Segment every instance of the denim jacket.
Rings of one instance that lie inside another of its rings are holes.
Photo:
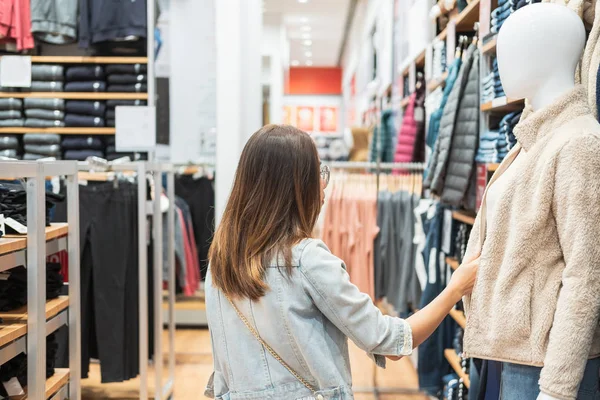
[[[385,356],[411,355],[412,349],[412,332],[409,324],[404,320],[383,315],[368,296],[351,283],[343,261],[332,254],[321,240],[306,239],[293,248],[293,271],[290,276],[284,268],[277,268],[283,263],[273,260],[264,277],[270,288],[259,301],[235,300],[236,305],[265,341],[294,371],[318,390],[314,394],[302,384],[263,347],[242,322],[221,291],[213,287],[210,268],[206,280],[206,304],[214,361],[214,372],[205,391],[208,397],[225,400],[283,400],[316,399],[344,400],[353,399],[350,365],[347,341],[348,337],[381,367],[385,367]]]

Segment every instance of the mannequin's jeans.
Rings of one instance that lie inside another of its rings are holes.
[[[540,392],[538,383],[540,376],[541,368],[508,363],[503,363],[501,391],[501,400],[535,400]],[[596,358],[588,361],[576,400],[596,400],[600,399],[599,377],[600,365],[600,358]]]

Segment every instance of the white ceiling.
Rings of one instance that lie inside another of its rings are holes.
[[[264,0],[265,17],[280,15],[287,32],[287,36],[290,42],[290,64],[297,60],[300,66],[307,66],[312,60],[312,66],[337,66],[338,58],[343,39],[346,21],[351,0]],[[307,40],[313,41],[309,47]],[[310,58],[307,52],[313,53]]]

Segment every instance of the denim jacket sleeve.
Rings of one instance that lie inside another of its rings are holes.
[[[311,240],[302,253],[299,270],[303,276],[304,285],[306,290],[319,310],[339,329],[359,347],[367,352],[379,367],[385,367],[385,356],[405,356],[412,354],[412,332],[410,326],[405,320],[383,315],[367,294],[360,292],[356,286],[351,283],[343,261],[331,253],[324,243],[319,240]]]

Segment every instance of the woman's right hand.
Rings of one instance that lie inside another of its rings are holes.
[[[453,274],[448,287],[459,297],[462,297],[471,293],[475,284],[481,255],[477,254],[465,260]]]

